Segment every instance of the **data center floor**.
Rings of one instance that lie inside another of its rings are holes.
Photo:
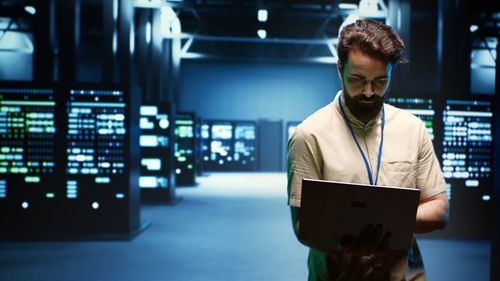
[[[41,242],[0,242],[0,280],[178,280],[186,281],[203,280],[307,280],[307,249],[296,241],[292,231],[289,210],[286,203],[286,175],[282,173],[213,173],[198,178],[198,187],[177,188],[177,196],[182,199],[177,205],[143,205],[141,216],[143,221],[151,222],[151,226],[131,241]],[[474,280],[488,280],[490,247],[489,241],[457,241],[420,239],[420,243],[429,280],[447,281]]]

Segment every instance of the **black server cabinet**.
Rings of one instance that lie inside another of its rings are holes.
[[[174,199],[175,195],[175,180],[173,176],[173,123],[172,108],[170,103],[151,103],[143,104],[140,109],[140,118],[139,126],[141,130],[141,134],[139,138],[141,157],[140,163],[141,167],[141,174],[139,178],[139,184],[141,191],[141,201],[153,203],[156,202],[168,202]]]
[[[433,238],[460,239],[486,239],[490,238],[491,199],[493,172],[493,105],[490,99],[482,97],[474,99],[447,99],[437,94],[422,94],[417,96],[392,97],[388,98],[388,103],[411,113],[422,120],[433,143],[435,152],[440,163],[446,183],[446,194],[450,203],[449,222],[445,229],[427,234],[424,237]]]
[[[0,89],[0,206],[3,228],[2,237],[11,238],[26,231],[36,231],[36,229],[53,229],[57,222],[61,222],[61,218],[55,218],[51,223],[45,218],[52,212],[60,216],[57,212],[62,203],[61,187],[56,185],[57,172],[62,173],[56,154],[58,141],[56,133],[61,129],[56,127],[56,120],[61,118],[64,112],[57,112],[56,92],[51,84],[44,87],[28,86],[30,85],[3,84]]]
[[[208,158],[204,163],[207,171],[231,171],[231,163],[233,160],[233,149],[234,151],[233,142],[233,123],[230,121],[218,121],[212,120],[208,122],[209,126],[209,131]]]
[[[198,116],[197,116],[195,124],[195,158],[196,176],[202,176],[203,174],[203,147],[201,131],[202,129],[202,119]]]
[[[447,184],[450,201],[450,222],[441,235],[446,238],[459,239],[490,239],[491,205],[491,198],[493,186],[493,106],[492,102],[486,99],[449,99],[444,101],[443,107],[441,111],[442,117],[442,130],[441,165]]]
[[[128,93],[119,87],[87,84],[49,85],[41,86],[28,83],[3,83],[0,88],[0,208],[6,228],[0,235],[7,239],[130,239],[140,230],[137,179],[135,172],[136,168],[131,162],[133,148],[131,138],[136,137],[131,129],[133,110],[130,106]]]
[[[179,112],[176,114],[175,123],[175,164],[176,186],[195,186],[196,168],[196,141],[195,137],[196,121],[195,123],[196,117],[194,113]]]
[[[256,122],[254,121],[234,121],[234,141],[233,166],[233,170],[238,171],[255,171],[257,166],[256,157],[257,138],[256,137],[257,133]]]
[[[201,164],[199,168],[203,171],[201,172],[210,171],[211,153],[211,126],[209,121],[207,120],[201,120],[200,123],[200,128],[199,149],[200,161],[199,161]]]
[[[201,122],[200,131],[200,148],[201,160],[204,171],[255,171],[257,166],[257,126],[255,121],[213,120],[205,120]]]

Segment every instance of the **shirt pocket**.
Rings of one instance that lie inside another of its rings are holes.
[[[383,173],[384,182],[382,184],[384,185],[401,187],[412,188],[416,188],[415,166],[414,162],[406,160],[389,160],[387,161],[383,161],[381,169]]]

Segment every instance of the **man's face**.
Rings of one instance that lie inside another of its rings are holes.
[[[365,123],[375,118],[381,110],[390,82],[392,68],[392,64],[388,64],[378,59],[368,55],[358,50],[352,50],[349,53],[347,62],[342,66],[339,65],[339,72],[341,76],[343,90],[346,104],[353,115],[361,121]]]

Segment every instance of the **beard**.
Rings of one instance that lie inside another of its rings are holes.
[[[348,108],[353,115],[359,120],[366,124],[368,122],[373,119],[377,117],[381,110],[384,102],[386,99],[386,93],[381,96],[374,94],[369,98],[362,94],[352,97],[349,92],[344,89],[344,93],[345,103]]]

